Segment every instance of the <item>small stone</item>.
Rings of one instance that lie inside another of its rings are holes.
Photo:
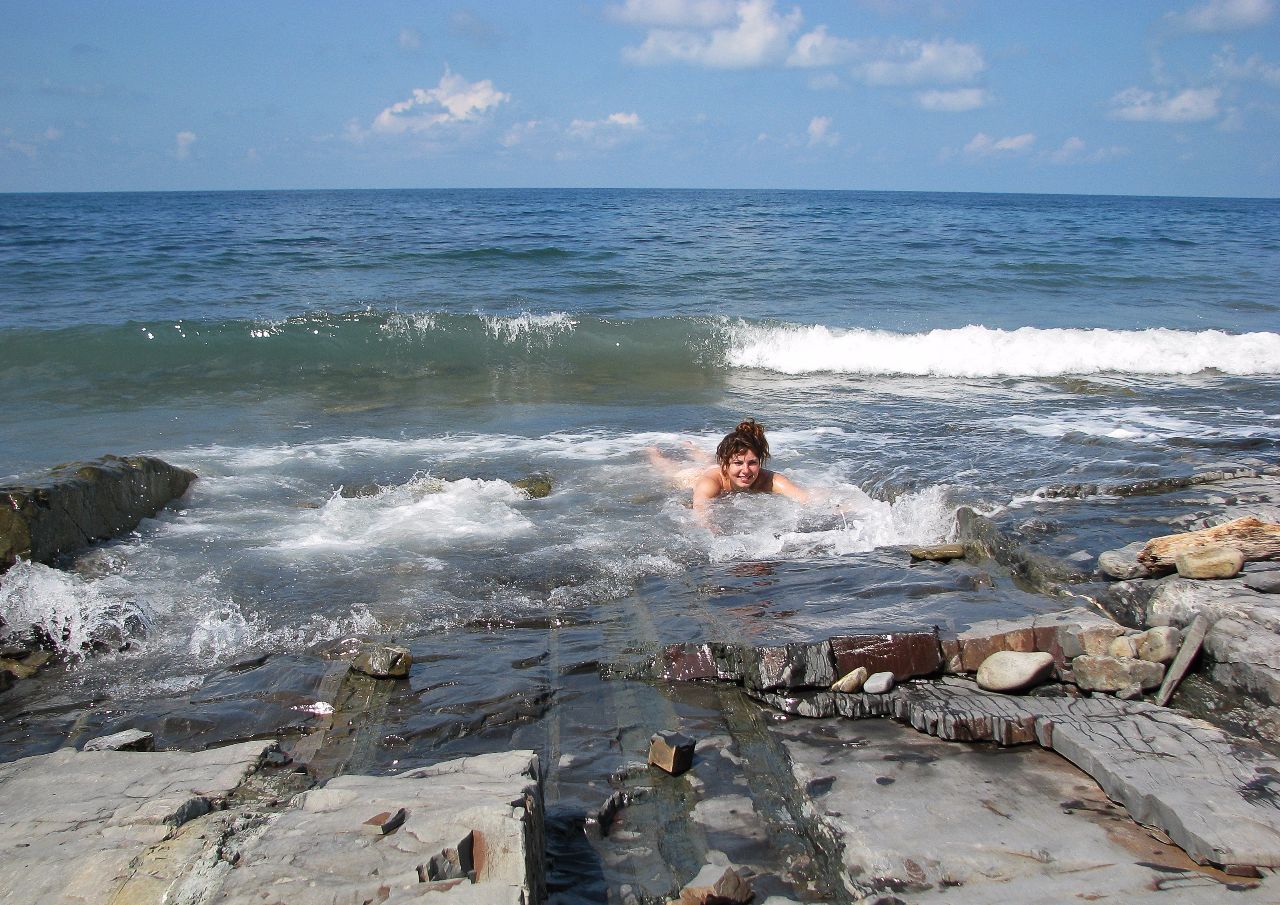
[[[1280,572],[1273,571],[1247,575],[1242,581],[1243,585],[1251,590],[1261,593],[1270,594],[1280,594]]]
[[[403,824],[406,818],[406,808],[400,808],[393,812],[382,812],[364,821],[361,828],[365,833],[378,836],[385,835],[393,832]]]
[[[154,737],[152,733],[136,729],[128,729],[109,735],[95,738],[86,742],[83,747],[83,751],[154,751]]]
[[[1072,660],[1072,670],[1077,686],[1086,691],[1119,692],[1136,684],[1146,691],[1160,686],[1165,670],[1162,664],[1143,660],[1102,656],[1081,656]]]
[[[1140,541],[1128,545],[1117,550],[1105,551],[1098,556],[1098,569],[1109,577],[1120,580],[1130,580],[1149,576],[1149,570],[1138,561],[1137,556],[1146,547],[1146,542]]]
[[[1244,554],[1236,548],[1223,546],[1213,546],[1199,549],[1180,554],[1175,559],[1175,566],[1180,577],[1195,579],[1218,579],[1231,578],[1238,574],[1244,565]]]
[[[841,678],[831,686],[831,691],[846,693],[856,693],[862,688],[868,678],[868,670],[864,667],[860,666],[851,671]]]
[[[891,672],[878,672],[867,678],[863,686],[863,691],[870,694],[884,694],[891,690],[894,686],[894,674]]]
[[[1078,634],[1079,645],[1084,654],[1088,656],[1106,656],[1113,640],[1118,636],[1126,634],[1126,629],[1118,624],[1110,623],[1086,626]]]
[[[1137,657],[1143,660],[1167,664],[1175,658],[1182,641],[1181,632],[1174,626],[1157,626],[1137,635]]]
[[[1128,635],[1122,635],[1113,639],[1108,649],[1108,656],[1119,658],[1136,658],[1138,653],[1138,644],[1136,640],[1136,636]]]
[[[689,769],[692,765],[695,744],[693,740],[677,732],[668,731],[655,733],[652,737],[648,757],[648,763],[659,768],[672,775],[679,775]]]
[[[963,544],[942,544],[910,548],[908,552],[913,560],[922,561],[933,561],[946,562],[956,559],[963,559],[965,555],[965,549]]]
[[[407,676],[412,662],[412,655],[408,648],[396,645],[382,644],[380,645],[368,645],[361,649],[352,662],[352,667],[363,674],[376,678],[402,678]]]
[[[1001,651],[993,654],[984,660],[976,674],[977,685],[986,690],[1001,692],[1017,692],[1041,683],[1054,671],[1054,657],[1048,652],[1027,652]]]
[[[679,899],[674,901],[680,905],[746,905],[755,895],[751,883],[732,867],[724,868],[722,872],[720,866],[706,865],[681,891]]]

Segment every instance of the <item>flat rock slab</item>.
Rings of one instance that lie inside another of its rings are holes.
[[[0,766],[0,901],[118,905],[252,903],[307,905],[341,902],[419,902],[437,895],[451,903],[523,903],[542,900],[543,808],[537,756],[529,750],[467,758],[388,777],[344,776],[295,797],[283,811],[263,812],[240,803],[273,742],[252,742],[199,752],[78,752],[70,748]],[[436,880],[437,865],[448,863],[450,849],[462,873]],[[404,809],[375,833],[369,833],[368,820]]]
[[[1124,902],[1139,905],[1211,905],[1276,901],[1278,879],[1246,880],[1194,864],[1180,849],[1154,838],[1101,793],[1095,783],[1061,758],[1037,748],[1007,749],[942,742],[887,722],[864,723],[831,720],[781,722],[770,729],[783,738],[799,787],[807,789],[814,816],[841,838],[843,867],[863,901],[989,905],[996,903]]]
[[[1164,708],[1107,697],[1016,697],[986,692],[963,680],[948,679],[933,683],[914,683],[882,696],[836,695],[838,712],[847,716],[885,715],[941,739],[967,741],[993,740],[1005,745],[1033,741],[1055,751],[1093,777],[1112,799],[1124,805],[1137,822],[1160,829],[1197,862],[1223,866],[1280,867],[1280,761],[1256,746],[1230,736],[1207,723]]]
[[[538,759],[528,750],[465,758],[389,777],[338,776],[323,787],[298,795],[289,809],[279,815],[256,842],[246,847],[235,869],[228,872],[210,902],[231,905],[313,905],[341,902],[418,902],[436,892],[444,902],[514,905],[542,900],[543,821]],[[430,876],[432,859],[447,849],[460,851],[463,870],[475,870],[475,883],[466,877],[437,880]],[[404,822],[386,835],[369,833],[362,824],[382,813],[396,814],[403,807]]]
[[[219,807],[257,766],[272,742],[251,742],[195,753],[169,752],[81,752],[69,748],[0,765],[0,853],[0,901],[109,903],[135,872],[135,863],[148,849],[171,837],[182,825]]]

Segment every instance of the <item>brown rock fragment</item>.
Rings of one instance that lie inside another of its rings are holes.
[[[403,824],[406,818],[406,808],[400,808],[393,812],[382,812],[364,821],[361,828],[365,833],[378,836],[385,835],[393,832]]]
[[[1195,579],[1219,579],[1232,578],[1240,572],[1245,562],[1245,556],[1240,550],[1226,546],[1210,546],[1178,554],[1175,559],[1175,567],[1181,577]]]
[[[909,548],[909,554],[913,560],[922,561],[933,561],[946,562],[956,559],[963,559],[965,555],[965,548],[963,544],[941,544],[929,546]]]
[[[899,632],[873,635],[839,636],[831,639],[830,644],[835,663],[837,675],[845,676],[859,667],[865,667],[869,674],[886,671],[892,672],[897,680],[936,674],[944,666],[938,637],[935,632]]]
[[[694,740],[676,732],[668,731],[655,733],[652,737],[648,757],[648,763],[659,768],[672,775],[679,775],[691,768],[694,751]]]

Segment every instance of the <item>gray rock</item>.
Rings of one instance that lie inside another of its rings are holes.
[[[1197,579],[1219,579],[1232,578],[1240,572],[1245,562],[1244,554],[1239,549],[1223,546],[1212,546],[1182,553],[1175,558],[1175,566],[1179,575],[1184,578]]]
[[[1004,651],[993,654],[982,663],[977,672],[976,679],[978,686],[986,690],[1009,693],[1021,691],[1041,683],[1053,673],[1055,662],[1053,656],[1046,652],[1025,652]]]
[[[876,695],[887,693],[894,687],[894,674],[891,672],[878,672],[868,677],[863,686],[864,693]]]
[[[1247,588],[1260,593],[1271,594],[1280,594],[1280,571],[1270,571],[1247,575],[1242,580],[1242,584]]]
[[[1159,687],[1164,676],[1164,665],[1144,660],[1103,656],[1081,656],[1072,661],[1072,669],[1077,686],[1083,690],[1107,692],[1117,692],[1136,685],[1145,690]]]
[[[1119,580],[1128,580],[1145,577],[1150,573],[1137,559],[1138,554],[1144,549],[1146,541],[1138,541],[1117,550],[1105,551],[1098,556],[1098,566],[1101,571],[1108,576]]]
[[[385,644],[376,644],[364,646],[352,661],[352,667],[363,674],[376,678],[402,678],[408,676],[412,661],[412,655],[407,647]]]
[[[154,751],[154,737],[152,733],[134,729],[128,729],[106,736],[98,737],[90,740],[85,743],[82,750],[87,751]]]
[[[1088,698],[1011,696],[981,691],[965,680],[946,679],[927,683],[913,683],[876,698],[880,713],[941,739],[1019,744],[1034,742],[1053,749],[1090,775],[1112,799],[1124,805],[1139,824],[1158,827],[1197,862],[1219,865],[1280,866],[1280,810],[1273,805],[1280,760],[1258,746],[1200,721],[1164,708],[1102,696]],[[857,701],[869,695],[840,696],[842,701]],[[876,832],[886,832],[886,823],[876,823]],[[849,839],[868,837],[865,828]],[[967,795],[983,785],[964,786]],[[919,823],[908,827],[908,832],[920,833]],[[1000,784],[1013,777],[1001,773]],[[937,901],[956,901],[946,895]]]

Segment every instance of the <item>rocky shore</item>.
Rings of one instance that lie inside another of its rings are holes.
[[[1254,556],[1232,577],[1201,579],[1139,565],[1151,539],[1212,528],[1241,518],[1280,523],[1280,478],[1256,464],[1120,487],[1048,487],[1024,504],[990,516],[961,510],[954,545],[900,552],[904,566],[929,575],[963,574],[976,595],[991,581],[1011,582],[1052,602],[1042,615],[975,622],[956,632],[920,625],[888,633],[847,630],[791,643],[693,636],[654,650],[639,601],[614,624],[577,630],[600,633],[598,662],[559,662],[554,633],[531,626],[529,662],[548,662],[551,686],[532,689],[500,676],[475,720],[459,709],[465,678],[423,638],[391,644],[353,638],[304,655],[265,654],[209,677],[200,692],[154,715],[81,716],[60,749],[0,765],[0,890],[13,901],[142,902],[704,902],[989,902],[993,901],[1270,902],[1280,896],[1280,718],[1280,563]],[[1083,525],[1109,542],[1105,550],[1079,547]],[[416,756],[413,733],[437,740]]]

